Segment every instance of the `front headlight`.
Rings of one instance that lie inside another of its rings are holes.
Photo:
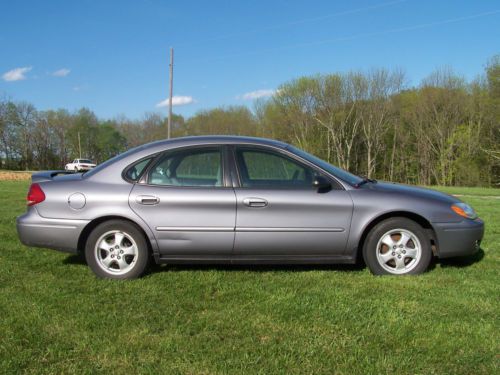
[[[467,204],[463,203],[456,203],[451,206],[452,210],[457,214],[462,217],[470,219],[475,219],[478,217],[476,213],[472,207]]]

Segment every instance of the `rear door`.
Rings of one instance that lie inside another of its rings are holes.
[[[225,170],[225,150],[218,146],[200,147],[198,146],[169,151],[159,157],[153,164],[140,183],[135,185],[130,195],[129,202],[131,207],[149,226],[153,230],[159,245],[161,255],[206,259],[229,258],[233,248],[236,211],[236,199],[232,187],[228,186]]]
[[[237,204],[236,229],[234,252],[235,258],[295,257],[321,257],[343,255],[349,232],[353,204],[349,194],[332,180],[332,188],[326,191],[319,191],[312,187],[313,178],[321,174],[319,170],[298,160],[285,151],[259,146],[235,146],[233,153],[237,168],[239,187],[235,188]]]

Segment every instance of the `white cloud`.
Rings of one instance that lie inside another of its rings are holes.
[[[277,91],[270,89],[261,89],[255,91],[249,92],[242,95],[237,96],[237,99],[250,100],[272,96]]]
[[[172,106],[179,106],[191,104],[195,102],[194,98],[190,96],[173,96],[172,99]],[[156,107],[168,107],[169,105],[169,100],[168,98],[156,104]]]
[[[2,75],[3,80],[8,81],[17,81],[26,79],[26,78],[25,74],[33,69],[31,68],[33,67],[19,67],[21,68],[16,68],[11,70],[7,72]]]
[[[87,90],[90,88],[89,84],[85,83],[81,84],[78,84],[72,87],[72,89],[74,92],[78,92],[82,91]]]
[[[65,68],[63,68],[53,72],[52,75],[56,77],[64,77],[68,75],[71,71],[72,70]]]

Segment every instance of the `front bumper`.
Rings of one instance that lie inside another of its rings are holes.
[[[78,240],[84,228],[90,221],[86,220],[52,219],[41,217],[35,207],[30,207],[26,213],[18,217],[16,221],[17,232],[21,242],[27,246],[48,248],[66,252],[75,253],[78,251]]]
[[[433,224],[437,239],[438,257],[443,258],[471,255],[475,253],[479,250],[479,246],[484,234],[484,223],[481,219],[471,220],[466,219],[458,223],[435,223]]]

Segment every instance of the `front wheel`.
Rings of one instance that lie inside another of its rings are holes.
[[[366,239],[363,249],[363,257],[367,265],[373,274],[379,275],[390,274],[394,275],[417,274],[423,273],[429,266],[432,256],[432,252],[429,238],[424,229],[417,223],[406,218],[390,218],[379,223],[371,230]]]
[[[111,220],[100,224],[92,231],[87,240],[85,250],[85,255],[87,263],[94,273],[98,276],[103,278],[118,279],[131,279],[139,277],[144,273],[149,263],[150,258],[147,243],[141,231],[133,224],[129,222],[120,220]]]

